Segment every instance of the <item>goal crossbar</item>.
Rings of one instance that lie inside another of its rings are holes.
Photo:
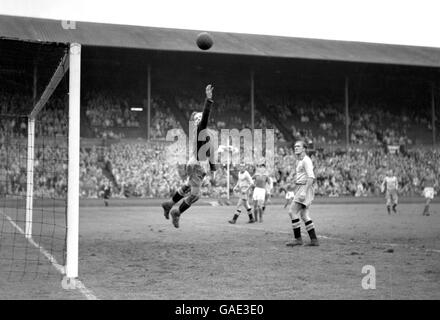
[[[69,68],[69,53],[67,52],[63,57],[60,62],[50,81],[46,87],[40,98],[34,107],[29,116],[29,118],[34,119],[45,105],[55,90]]]

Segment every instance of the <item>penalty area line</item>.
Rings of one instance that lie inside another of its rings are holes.
[[[35,242],[32,238],[26,238],[29,242],[32,245],[40,251],[49,261],[57,271],[64,275],[65,275],[65,267],[59,264],[55,258],[46,250],[41,246]],[[78,289],[81,294],[85,296],[87,300],[99,300],[79,279],[75,279],[75,288]],[[11,217],[4,213],[5,212],[0,211],[1,214],[8,220],[11,225],[15,228],[25,237],[25,233],[22,228],[15,223]]]

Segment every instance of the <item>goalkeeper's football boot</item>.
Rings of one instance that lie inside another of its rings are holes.
[[[166,219],[169,219],[170,211],[173,206],[173,204],[169,201],[165,201],[167,202],[163,202],[162,205],[161,205],[164,211],[164,215]]]
[[[179,225],[180,213],[178,209],[175,208],[171,210],[170,213],[172,220],[172,222],[175,228],[179,228]]]
[[[296,238],[294,241],[286,243],[286,246],[292,247],[295,246],[301,246],[303,245],[303,241],[302,238]]]

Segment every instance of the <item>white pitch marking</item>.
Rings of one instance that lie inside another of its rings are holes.
[[[36,243],[32,238],[26,239],[35,247],[39,249],[39,250],[49,261],[61,274],[65,275],[65,267],[59,264],[55,258],[41,246]],[[88,289],[85,286],[80,280],[76,279],[75,281],[76,285],[75,288],[79,290],[88,300],[97,300],[97,297]],[[8,215],[0,211],[6,218],[11,224],[14,227],[23,235],[25,234],[22,228],[15,223]]]

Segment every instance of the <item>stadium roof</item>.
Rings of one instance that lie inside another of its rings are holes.
[[[292,58],[386,64],[432,67],[440,67],[440,48],[339,41],[260,35],[219,32],[211,32],[214,38],[214,45],[208,52],[203,52],[197,48],[195,41],[196,35],[201,31],[109,24],[86,22],[76,22],[76,29],[64,29],[61,20],[54,20],[24,17],[0,15],[0,39],[25,40],[41,42],[49,42],[66,43],[77,42],[86,46],[95,46],[188,52],[246,55],[266,57]]]

